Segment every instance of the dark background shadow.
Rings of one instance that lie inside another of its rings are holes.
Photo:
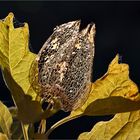
[[[46,40],[51,34],[55,26],[66,22],[81,19],[82,23],[81,27],[85,27],[88,23],[93,22],[96,24],[96,35],[95,42],[96,50],[93,69],[93,81],[101,77],[106,71],[109,63],[115,56],[118,52],[121,56],[121,62],[129,63],[130,69],[130,76],[133,81],[139,85],[140,85],[140,66],[139,62],[140,58],[140,2],[77,2],[47,2],[0,2],[0,18],[2,19],[6,17],[9,12],[13,12],[16,18],[21,22],[26,22],[29,24],[30,32],[31,50],[36,53],[40,50],[41,47]],[[61,126],[52,133],[51,138],[59,138],[72,139],[76,138],[81,132],[85,131],[89,131],[96,122],[102,120],[106,120],[112,117],[111,116],[107,117],[105,116],[103,117],[83,117]],[[2,75],[0,75],[0,89],[1,91],[0,100],[4,101],[8,106],[12,105],[12,102],[10,102],[11,97],[8,90],[5,85],[2,79]],[[56,114],[52,119],[48,120],[49,126],[61,118],[69,114],[61,112]]]

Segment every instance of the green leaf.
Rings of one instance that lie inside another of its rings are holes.
[[[0,126],[4,134],[6,134],[10,139],[11,135],[11,132],[10,131],[12,123],[13,122],[12,117],[7,107],[1,102],[0,103]]]
[[[134,112],[122,113],[118,114],[114,116],[114,118],[109,121],[104,122],[100,122],[95,125],[90,132],[85,132],[79,135],[78,140],[139,140],[140,138],[140,111],[132,111]]]
[[[7,135],[6,135],[2,133],[0,133],[0,140],[8,140],[8,139]]]

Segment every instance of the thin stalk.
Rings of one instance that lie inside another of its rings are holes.
[[[49,136],[52,132],[52,131],[61,125],[67,122],[82,116],[81,114],[79,115],[71,117],[73,116],[70,116],[66,117],[63,119],[59,121],[52,126],[50,128],[46,133],[46,137],[48,138]]]
[[[28,133],[28,129],[29,125],[26,125],[21,122],[22,129],[24,138],[24,140],[29,140]]]
[[[38,132],[39,133],[44,134],[46,130],[46,120],[44,119],[42,119],[39,125]]]

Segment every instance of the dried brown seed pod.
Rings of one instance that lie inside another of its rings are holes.
[[[95,24],[89,24],[86,28],[81,31],[79,31],[80,25],[80,21],[72,21],[74,22],[69,22],[56,27],[53,33],[45,43],[39,52],[37,57],[36,60],[38,76],[36,79],[41,90],[40,91],[40,96],[42,96],[46,101],[52,102],[54,96],[60,100],[61,105],[61,109],[65,111],[70,111],[75,109],[82,105],[85,101],[87,99],[90,88],[91,82],[91,75],[94,53],[94,44],[95,28]]]

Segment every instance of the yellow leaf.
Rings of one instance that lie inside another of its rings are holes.
[[[0,35],[0,62],[2,66],[2,68],[6,68],[11,74],[13,78],[23,90],[25,94],[31,95],[34,100],[36,96],[34,90],[32,90],[29,80],[29,73],[31,65],[34,60],[36,56],[36,55],[30,52],[28,47],[29,45],[29,33],[28,24],[26,23],[25,22],[23,27],[15,28],[14,29],[13,20],[14,16],[11,12],[5,19],[0,21],[0,30],[1,28]]]
[[[79,135],[78,140],[139,140],[140,138],[140,111],[132,111],[134,112],[122,113],[118,114],[114,116],[114,118],[109,121],[105,122],[100,122],[95,125],[90,132],[85,132]]]
[[[0,20],[0,28],[1,26],[0,35],[0,64],[2,68],[3,73],[3,77],[7,86],[11,92],[13,98],[16,106],[18,107],[18,116],[20,120],[24,123],[31,123],[49,117],[58,111],[58,109],[43,111],[41,105],[40,101],[35,101],[37,95],[35,91],[33,89],[31,85],[31,82],[29,80],[29,73],[34,71],[30,71],[32,63],[33,64],[36,57],[36,54],[31,53],[28,48],[29,44],[29,33],[28,24],[24,23],[23,27],[14,28],[13,22],[14,18],[14,17],[13,13],[10,13],[4,20]]]
[[[5,23],[4,25],[4,22],[0,21],[0,62],[1,66],[6,67],[8,68],[9,66],[8,51],[8,43],[9,45],[8,38],[8,31],[9,33],[8,27]]]
[[[105,108],[106,106],[106,110],[108,107],[109,114],[113,113],[118,113],[119,109],[123,111],[129,111],[132,109],[137,110],[139,108],[140,108],[139,102],[135,102],[140,99],[140,94],[138,93],[138,89],[136,85],[129,77],[129,68],[127,64],[119,64],[118,61],[118,56],[119,58],[118,54],[114,59],[109,66],[107,73],[102,77],[93,83],[91,91],[87,100],[83,106],[76,110],[72,111],[70,116],[74,116],[78,115],[83,114],[85,113],[86,115],[90,114],[91,115],[103,115],[107,114]],[[132,107],[131,109],[127,107],[128,104],[127,101],[130,102],[134,101],[133,102],[136,106],[136,108],[135,109]],[[117,102],[116,103],[118,102],[118,105],[115,110],[113,103]],[[124,98],[122,98],[119,98],[115,96],[120,96]],[[111,98],[109,97],[114,96],[116,97]],[[128,99],[132,100],[133,101],[125,100]],[[113,98],[113,102],[111,101]],[[122,103],[119,104],[119,101],[120,102]],[[118,100],[122,99],[121,100],[121,101]],[[123,99],[124,99],[124,103],[123,100]],[[124,105],[125,102],[125,107]],[[96,105],[95,107],[93,106]],[[86,109],[86,113],[85,111]]]
[[[84,105],[77,109],[72,111],[70,115],[67,117],[61,120],[52,126],[47,132],[47,136],[57,127],[69,121],[77,118],[83,115],[88,115],[92,116],[99,115],[106,115],[113,114],[121,112],[126,112],[140,109],[140,95],[138,92],[138,88],[134,82],[130,80],[129,75],[129,68],[127,64],[119,64],[118,62],[119,56],[117,55],[113,60],[109,66],[107,73],[102,77],[93,83],[92,86],[89,96],[87,100],[84,104]]]
[[[0,134],[0,140],[8,140],[8,138],[5,134],[1,133]]]
[[[140,101],[133,101],[129,99],[126,99],[120,96],[117,97],[113,96],[111,97],[110,97],[103,99],[99,99],[93,102],[85,109],[84,114],[85,115],[91,116],[95,115],[93,116],[106,115],[115,114],[117,113],[128,112],[136,110],[139,110],[140,108]]]
[[[39,102],[37,101],[33,101],[31,97],[31,96],[25,94],[20,86],[15,82],[10,74],[7,70],[8,69],[4,69],[3,72],[4,77],[8,87],[10,90],[18,109],[18,118],[24,123],[30,123],[38,121],[41,119],[41,115],[43,114],[43,111]]]
[[[93,102],[89,104],[83,112],[88,115],[100,115],[113,114],[121,112],[131,111],[140,109],[140,100],[139,102],[140,97],[137,86],[136,87],[135,83],[130,80],[129,75],[128,66],[125,64],[118,64],[118,55],[112,62],[109,67],[107,74],[97,81],[98,83],[95,82],[93,91],[98,91],[96,92],[98,95],[100,90],[96,90],[96,86],[100,83],[100,87],[105,87],[103,86],[108,83],[108,87],[106,86],[105,88],[107,92],[104,95],[102,93],[105,93],[104,90],[101,93],[104,97],[108,96],[108,98],[104,98],[98,99]],[[130,140],[138,140],[140,137],[139,129],[140,125],[140,112],[138,111],[133,111],[135,112],[123,113],[117,114],[113,119],[107,122],[100,122],[96,124],[90,132],[85,132],[81,134],[80,135],[78,139],[79,140],[100,140],[98,139],[107,140],[119,140],[117,139],[126,140]],[[106,82],[104,85],[102,83]]]
[[[4,134],[6,134],[10,139],[11,135],[11,132],[10,131],[12,123],[13,122],[12,117],[7,107],[1,102],[0,103],[0,126]]]

